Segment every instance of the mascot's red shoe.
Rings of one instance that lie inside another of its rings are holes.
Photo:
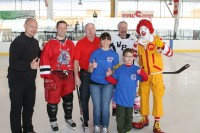
[[[161,130],[159,121],[155,121],[153,128],[153,132],[156,133],[166,133],[162,131]]]
[[[143,129],[142,128],[149,125],[149,121],[148,116],[143,116],[140,122],[133,122],[132,124],[133,128],[139,129]]]

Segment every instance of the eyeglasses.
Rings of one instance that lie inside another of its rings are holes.
[[[127,58],[134,58],[134,56],[124,56]]]

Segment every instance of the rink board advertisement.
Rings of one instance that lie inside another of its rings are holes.
[[[0,19],[4,19],[2,20],[9,19],[19,19],[17,18],[21,19],[25,19],[30,17],[31,18],[35,18],[35,11],[33,10],[21,10],[19,11],[0,11]]]

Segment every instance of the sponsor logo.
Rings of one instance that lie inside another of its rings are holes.
[[[115,59],[112,57],[107,57],[107,61],[110,63],[113,63],[111,62]]]
[[[154,50],[155,46],[154,44],[150,44],[149,43],[148,48],[150,51]]]

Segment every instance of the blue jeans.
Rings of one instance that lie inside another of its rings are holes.
[[[90,75],[91,75],[88,71],[84,70],[81,69],[80,74],[81,85],[80,88],[80,97],[81,103],[83,114],[84,121],[88,121],[89,119],[89,110],[88,106],[90,95]]]
[[[98,85],[90,84],[90,88],[91,96],[93,104],[93,121],[94,125],[101,125],[100,120],[102,120],[102,126],[104,127],[108,127],[109,123],[110,115],[110,104],[112,97],[113,93],[114,85],[110,84],[102,85]]]

